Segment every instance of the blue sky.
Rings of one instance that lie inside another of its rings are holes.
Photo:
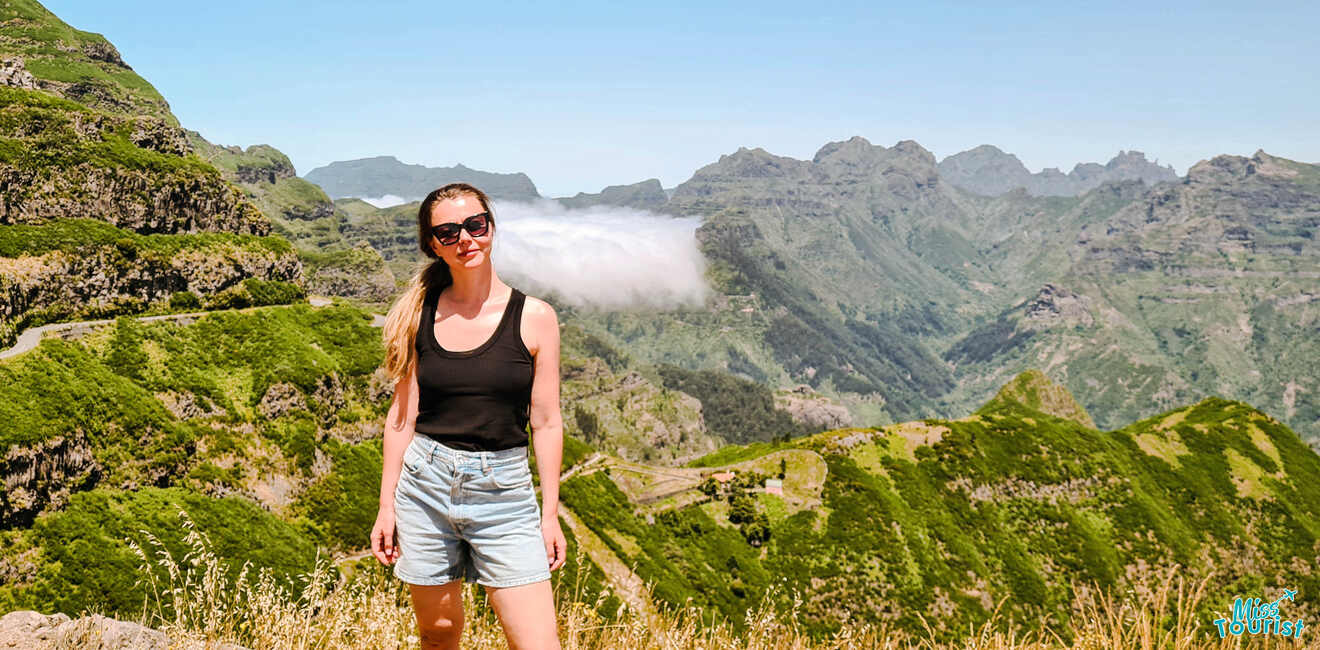
[[[883,146],[914,139],[940,158],[987,142],[1015,154],[1032,170],[1110,159],[1118,150],[1138,149],[1184,173],[1189,165],[1221,153],[1249,155],[1259,148],[1292,159],[1320,163],[1320,86],[1315,72],[1320,12],[1313,3],[1052,3],[988,6],[984,3],[702,3],[670,2],[647,5],[613,2],[464,5],[429,2],[262,2],[189,3],[137,0],[49,0],[45,5],[72,26],[106,35],[126,61],[160,90],[184,125],[221,144],[269,143],[289,154],[300,174],[332,161],[389,154],[409,163],[527,172],[543,195],[558,196],[656,177],[668,188],[742,145],[778,154],[809,159],[823,143],[859,135]]]

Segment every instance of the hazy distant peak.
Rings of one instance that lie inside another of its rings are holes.
[[[903,154],[904,156],[916,159],[920,162],[931,166],[935,166],[936,162],[934,154],[915,141],[911,140],[902,140],[894,145],[891,150]]]
[[[833,161],[852,163],[875,159],[877,150],[882,152],[885,148],[874,145],[861,136],[855,136],[845,141],[829,142],[822,146],[814,156],[812,162],[819,163]]]
[[[1222,154],[1211,159],[1198,162],[1189,169],[1187,176],[1187,183],[1221,183],[1245,178],[1255,175],[1289,179],[1297,177],[1305,170],[1308,175],[1320,176],[1320,167],[1271,155],[1259,149],[1250,158],[1234,155]]]
[[[554,199],[565,207],[581,209],[599,205],[606,205],[630,207],[658,212],[663,210],[668,197],[658,179],[651,178],[637,183],[626,185],[614,185],[605,187],[600,193],[592,194],[581,192],[572,197],[563,197]]]
[[[761,148],[752,148],[740,147],[734,153],[721,155],[718,161],[697,170],[693,178],[718,176],[750,177],[787,176],[797,172],[800,165],[809,164],[792,158],[774,155]]]
[[[320,186],[333,198],[357,197],[372,198],[392,196],[407,200],[419,199],[438,187],[453,182],[468,182],[480,188],[495,199],[522,201],[530,201],[540,198],[532,181],[523,173],[493,173],[472,169],[460,163],[450,167],[429,167],[419,164],[404,164],[394,156],[386,155],[331,163],[307,172],[305,179]]]
[[[1178,176],[1171,166],[1162,166],[1150,161],[1139,151],[1121,151],[1105,165],[1093,162],[1077,163],[1067,175],[1052,166],[1034,174],[1030,173],[1017,157],[990,145],[981,145],[970,150],[949,156],[939,163],[939,175],[954,186],[974,193],[989,196],[998,196],[1022,186],[1029,194],[1039,196],[1073,196],[1082,194],[1106,182],[1129,180],[1138,180],[1151,185],[1161,182],[1178,180]]]

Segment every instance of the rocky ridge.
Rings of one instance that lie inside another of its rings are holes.
[[[1047,168],[1035,174],[1028,171],[1018,158],[991,145],[983,145],[947,157],[939,162],[939,174],[950,184],[973,193],[985,196],[997,196],[1021,187],[1034,196],[1078,196],[1107,182],[1137,180],[1149,185],[1179,180],[1171,166],[1161,166],[1146,159],[1144,153],[1137,151],[1121,151],[1106,164],[1090,163],[1079,163],[1066,175],[1056,168]]]

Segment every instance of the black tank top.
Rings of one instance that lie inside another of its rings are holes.
[[[433,330],[439,291],[432,289],[425,299],[416,340],[419,401],[415,430],[451,448],[473,451],[495,451],[529,444],[527,430],[533,372],[533,357],[522,341],[520,325],[525,295],[514,287],[499,325],[490,339],[472,351],[454,352],[443,349],[435,339]]]

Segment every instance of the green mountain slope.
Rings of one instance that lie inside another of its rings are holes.
[[[271,222],[218,169],[197,156],[158,93],[120,60],[115,48],[98,35],[74,30],[34,2],[15,0],[0,6],[0,58],[6,85],[0,89],[0,298],[0,344],[8,348],[22,329],[54,321],[296,300],[302,298],[298,256],[284,239],[270,236]]]
[[[380,368],[384,355],[372,313],[344,305],[317,307],[301,304],[210,313],[194,320],[142,322],[126,317],[78,338],[45,340],[34,350],[0,364],[0,518],[0,606],[66,609],[71,614],[90,602],[125,608],[141,591],[121,588],[135,566],[127,542],[141,526],[154,527],[174,516],[177,503],[193,514],[201,530],[224,537],[224,557],[292,570],[310,564],[312,551],[347,553],[362,549],[376,515],[381,464],[380,429],[393,391]],[[715,450],[720,443],[702,419],[703,400],[665,386],[653,369],[640,374],[626,358],[572,325],[563,327],[565,422],[570,437],[565,461],[578,463],[592,452],[576,439],[589,439],[623,457],[674,464]],[[719,434],[736,436],[738,416],[724,403]],[[220,531],[222,516],[226,512],[251,524]],[[755,384],[740,387],[744,394],[769,393]],[[288,555],[272,565],[270,553]]]
[[[797,608],[812,629],[823,633],[855,620],[887,621],[918,632],[928,623],[944,638],[960,638],[1007,597],[1002,612],[1027,627],[1065,632],[1076,590],[1095,586],[1131,588],[1177,564],[1193,574],[1215,571],[1207,603],[1222,611],[1237,594],[1260,592],[1265,585],[1296,584],[1304,591],[1320,588],[1315,576],[1296,567],[1310,565],[1320,538],[1320,458],[1283,424],[1243,403],[1211,398],[1105,433],[1001,397],[970,418],[902,423],[878,429],[849,429],[721,456],[737,476],[726,484],[696,477],[658,502],[646,497],[622,466],[573,476],[562,491],[576,514],[644,579],[654,581],[656,597],[673,604],[691,603],[734,619],[772,585],[804,598]],[[763,482],[783,472],[783,495],[768,493]],[[1030,376],[1017,381],[1049,388]],[[1313,617],[1316,605],[1298,603]]]

